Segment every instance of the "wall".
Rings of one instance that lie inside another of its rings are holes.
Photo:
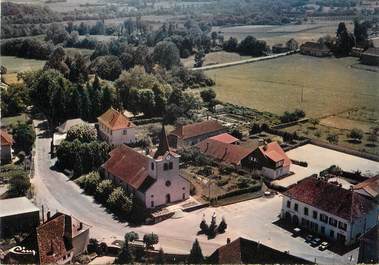
[[[1,161],[6,162],[12,161],[11,160],[11,146],[9,145],[1,145],[1,151],[0,149],[1,155]]]
[[[31,212],[20,214],[9,216],[1,217],[0,220],[0,238],[3,238],[12,236],[17,233],[22,232],[29,232],[36,228],[39,224],[39,211],[34,211],[36,212]]]
[[[87,246],[89,243],[89,229],[87,229],[83,231],[82,232],[72,239],[73,250],[73,254],[74,256],[78,256],[79,255],[87,250]]]
[[[105,126],[100,123],[99,124],[99,131],[100,137],[106,141],[110,144],[119,145],[126,143],[132,143],[136,142],[135,131],[135,127],[127,128],[124,130],[128,130],[126,135],[123,134],[124,129],[117,130],[113,130],[111,134],[109,129]]]

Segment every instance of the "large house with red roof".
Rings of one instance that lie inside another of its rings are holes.
[[[214,120],[208,120],[199,122],[186,125],[182,125],[178,127],[173,131],[168,134],[168,138],[170,146],[174,148],[185,147],[183,146],[194,145],[210,137],[218,135],[227,132],[227,129],[221,125],[218,121]]]
[[[160,136],[159,145],[156,151],[141,152],[122,144],[110,152],[110,157],[102,166],[105,176],[117,184],[123,186],[128,192],[132,193],[144,203],[147,208],[153,208],[173,202],[185,200],[189,198],[190,190],[190,183],[179,174],[179,162],[180,156],[169,147],[167,137],[163,127]]]
[[[0,131],[1,141],[1,159],[2,163],[7,163],[11,161],[12,159],[12,146],[14,143],[12,136],[5,131],[1,129]]]
[[[276,179],[280,177],[288,175],[290,172],[290,168],[291,162],[287,155],[277,142],[272,142],[265,145],[258,147],[254,152],[253,156],[254,156],[253,160],[255,165],[255,169],[259,171],[264,176],[270,179]]]
[[[315,176],[311,176],[299,182],[283,194],[281,217],[296,226],[300,226],[308,230],[345,245],[349,245],[358,241],[361,236],[378,224],[378,207],[375,202],[352,190],[347,190],[337,185],[328,182]]]
[[[116,145],[127,144],[136,142],[135,129],[136,126],[122,113],[112,108],[109,109],[98,118],[98,123],[99,133],[100,137],[110,144]]]

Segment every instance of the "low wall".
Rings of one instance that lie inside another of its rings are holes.
[[[357,150],[353,150],[349,148],[344,147],[335,145],[329,143],[314,139],[311,139],[310,142],[312,144],[322,147],[345,153],[374,161],[379,162],[379,156],[362,152]]]

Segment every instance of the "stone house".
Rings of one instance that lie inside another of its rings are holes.
[[[136,126],[122,113],[112,108],[109,109],[98,118],[98,124],[99,134],[101,138],[110,144],[117,145],[127,144],[136,142],[136,138],[135,133]]]

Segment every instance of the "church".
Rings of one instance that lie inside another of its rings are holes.
[[[145,204],[146,208],[153,208],[172,203],[188,199],[190,192],[190,182],[179,175],[179,162],[180,156],[169,147],[165,130],[163,126],[159,139],[159,144],[157,150],[139,151],[126,145],[121,145],[117,147],[110,152],[110,158],[101,166],[106,178],[110,179],[115,183],[124,187],[126,191],[133,194]]]

